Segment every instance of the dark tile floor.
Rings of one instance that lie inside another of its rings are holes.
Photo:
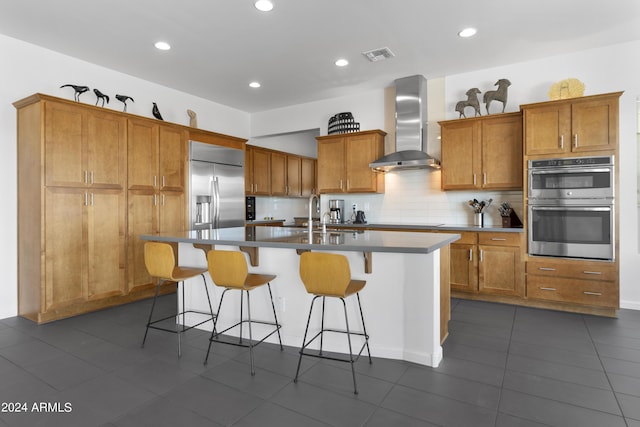
[[[140,345],[150,301],[145,301],[40,326],[18,317],[0,320],[0,426],[279,426],[447,426],[480,427],[485,426],[640,427],[640,311],[620,310],[617,320],[487,303],[453,300],[449,337],[444,347],[445,359],[437,369],[377,358],[371,366],[363,358],[358,364],[359,395],[354,395],[348,365],[313,359],[303,361],[301,381],[292,383],[297,361],[297,350],[264,344],[256,352],[257,375],[250,376],[247,349],[218,345],[207,366],[203,364],[208,335],[195,329],[185,335],[182,358],[178,359],[175,336],[152,330],[144,349]],[[160,304],[166,309],[174,309],[173,296],[166,296]]]

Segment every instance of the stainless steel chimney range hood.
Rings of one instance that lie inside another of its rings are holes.
[[[396,94],[395,100],[396,108],[396,151],[386,155],[370,164],[370,167],[376,170],[385,172],[393,170],[440,168],[439,161],[430,156],[426,152],[427,100],[427,82],[424,76],[416,75],[395,80]]]

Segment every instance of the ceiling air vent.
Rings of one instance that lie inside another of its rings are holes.
[[[376,49],[362,53],[370,62],[375,62],[386,59],[391,58],[395,56],[393,52],[387,47]]]

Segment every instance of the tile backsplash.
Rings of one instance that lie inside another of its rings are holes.
[[[464,225],[473,223],[473,209],[467,204],[470,199],[487,200],[492,198],[493,202],[485,211],[485,226],[501,226],[502,222],[497,208],[503,202],[509,202],[522,221],[523,217],[523,191],[441,191],[440,186],[441,172],[429,170],[405,170],[385,173],[385,194],[323,194],[321,202],[322,212],[328,211],[328,199],[341,199],[345,200],[346,219],[350,218],[353,203],[357,204],[357,209],[365,212],[368,223],[429,224]],[[257,220],[266,216],[285,219],[292,222],[294,216],[307,216],[307,199],[271,198],[256,198]]]

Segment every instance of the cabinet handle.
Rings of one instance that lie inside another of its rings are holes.
[[[596,275],[600,275],[603,273],[599,271],[583,271],[583,274]]]
[[[157,206],[157,196],[158,195],[154,194],[154,206]]]
[[[598,296],[602,296],[602,293],[598,292],[583,291],[583,294],[587,295]]]
[[[95,206],[94,199],[94,193],[91,193],[91,206]]]
[[[506,241],[506,238],[495,238],[495,237],[490,240],[494,241]]]
[[[479,262],[483,262],[483,251],[484,250],[480,249],[479,254]]]
[[[88,182],[88,172],[86,169],[84,172],[84,183],[87,184]]]
[[[544,271],[556,271],[556,269],[554,268],[544,267],[540,267],[537,269]]]
[[[91,171],[90,176],[90,184],[94,184],[94,171]]]
[[[162,184],[162,188],[166,187],[165,186],[165,176],[162,176],[162,182],[161,180]]]
[[[578,133],[574,134],[574,148],[578,148],[578,134],[576,134]]]
[[[476,183],[476,174],[473,174],[473,184],[475,187]]]
[[[84,205],[87,206],[88,206],[88,193],[85,192],[85,200]]]
[[[469,249],[469,261],[472,262],[473,260],[473,250],[471,249]]]
[[[545,291],[556,291],[556,288],[548,287],[541,287],[538,289]]]
[[[564,135],[561,135],[560,138],[560,149],[564,149]]]
[[[258,192],[258,184],[255,184],[255,192]]]
[[[342,179],[341,178],[339,181],[339,187],[342,191],[343,185]]]
[[[487,175],[486,173],[487,172],[483,173],[483,185],[486,185],[487,183]]]
[[[157,185],[157,177],[155,174],[153,177],[153,187],[155,188]]]
[[[165,196],[166,195],[162,194],[162,206],[166,205],[165,204]]]

